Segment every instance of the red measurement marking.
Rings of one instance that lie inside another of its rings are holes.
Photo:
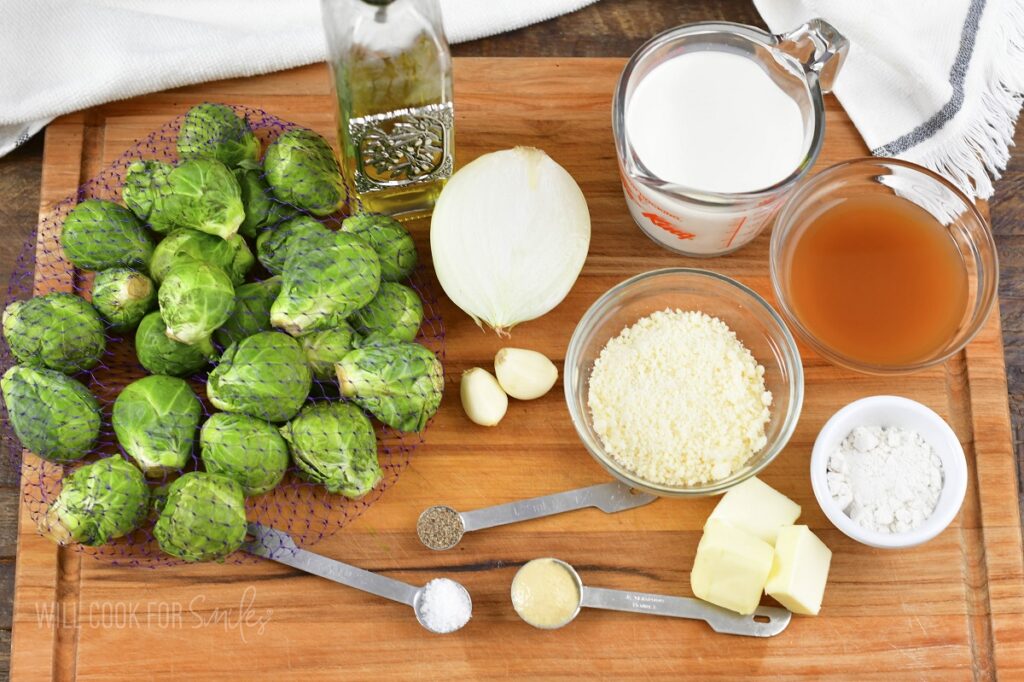
[[[681,221],[684,219],[679,216],[675,214],[670,212],[663,208],[659,209],[666,215],[667,215],[677,221]]]
[[[632,179],[625,171],[620,160],[619,169],[625,195],[639,207],[646,205],[664,214],[677,221],[682,221],[682,218],[656,204],[646,196]],[[656,225],[684,239],[692,239],[695,235],[677,230],[663,218],[653,213],[641,213],[646,216]]]
[[[620,174],[623,184],[624,192],[626,196],[639,206],[645,204],[656,208],[652,201],[647,198],[632,180],[622,169],[620,164]]]
[[[625,192],[628,198],[638,203],[638,199],[635,195],[639,193],[632,180],[625,171],[620,160],[619,165],[620,177],[622,181]]]
[[[629,179],[622,175],[623,179],[623,186],[626,194],[628,198],[637,203],[637,198],[634,196],[634,192],[632,187],[632,183]]]
[[[734,230],[725,245],[725,248],[729,248],[746,220],[746,216],[739,219],[736,225]]]
[[[648,219],[653,224],[680,239],[694,239],[696,234],[686,232],[675,227],[665,219],[651,212],[645,212],[641,214]]]

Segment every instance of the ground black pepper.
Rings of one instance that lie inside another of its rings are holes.
[[[436,550],[443,550],[452,548],[460,541],[464,533],[464,525],[457,511],[450,507],[438,505],[428,508],[421,514],[417,523],[417,533],[422,543],[429,548]]]

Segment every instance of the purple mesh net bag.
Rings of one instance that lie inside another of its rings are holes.
[[[310,546],[356,518],[398,479],[436,406],[431,388],[441,376],[445,333],[436,296],[407,233],[395,223],[360,217],[342,221],[360,208],[340,183],[325,181],[323,143],[303,129],[256,109],[205,105],[175,119],[136,144],[46,216],[24,246],[8,290],[0,368],[5,374],[0,436],[23,480],[24,504],[44,534],[114,564],[150,567],[222,557],[225,545],[237,546],[240,516],[288,532],[300,546]],[[224,238],[223,227],[241,219],[237,237]],[[103,241],[87,239],[96,225],[103,225]],[[235,551],[226,561],[246,562],[251,555]],[[46,458],[22,459],[23,447]]]

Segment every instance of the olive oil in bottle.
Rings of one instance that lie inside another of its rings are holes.
[[[389,214],[403,221],[428,215],[454,165],[454,143],[451,59],[442,24],[438,0],[322,0],[323,17],[338,105],[338,125],[343,171],[350,196],[350,208]]]

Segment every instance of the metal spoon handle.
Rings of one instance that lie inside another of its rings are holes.
[[[285,532],[255,523],[249,523],[249,533],[254,538],[242,546],[245,551],[344,585],[413,607],[419,588],[297,547],[291,537]]]
[[[581,597],[581,606],[593,608],[702,620],[706,621],[716,632],[738,635],[761,637],[773,636],[783,631],[790,623],[791,613],[783,608],[760,606],[752,615],[740,615],[698,599],[592,587],[583,587]]]
[[[657,498],[653,495],[633,491],[629,487],[617,482],[611,482],[591,486],[460,513],[466,532],[534,519],[588,507],[597,507],[608,514],[644,505]]]

